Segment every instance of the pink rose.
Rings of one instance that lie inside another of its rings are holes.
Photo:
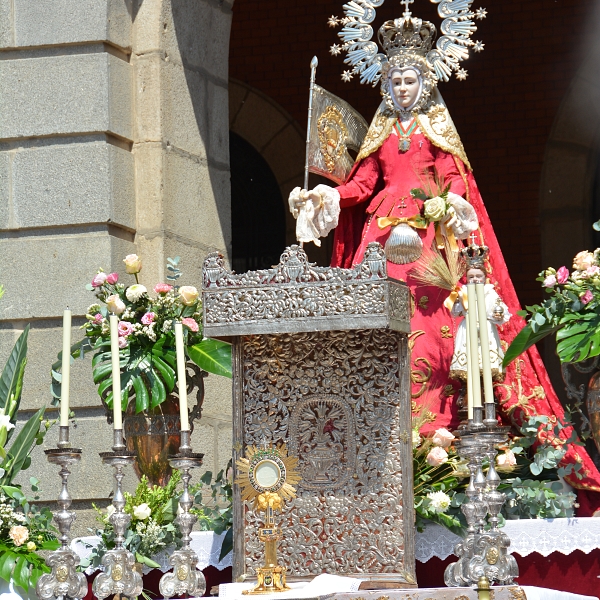
[[[124,337],[119,337],[118,340],[118,347],[121,349],[127,347],[128,343],[127,339]]]
[[[133,325],[130,323],[126,321],[119,321],[118,326],[118,331],[119,337],[124,337],[130,335],[133,331]]]
[[[448,461],[448,454],[442,447],[436,446],[427,454],[426,460],[429,465],[434,467],[439,466],[444,463]]]
[[[13,541],[15,546],[20,546],[24,544],[27,540],[29,536],[29,531],[25,526],[17,525],[12,527],[9,531],[9,536]]]
[[[182,322],[182,324],[188,328],[193,332],[197,332],[199,331],[199,327],[197,322],[192,318],[183,318],[181,322]]]
[[[444,428],[439,428],[441,429],[436,430],[434,435],[432,439],[434,445],[444,448],[448,448],[452,443],[455,437],[451,432]]]
[[[163,283],[157,283],[154,288],[154,292],[158,294],[165,294],[169,292],[173,289],[173,286]]]
[[[586,291],[580,298],[580,302],[581,300],[582,304],[587,305],[594,298],[593,294],[590,290],[586,290]]]
[[[101,324],[103,320],[103,316],[101,313],[97,313],[94,317],[94,323],[99,324]]]
[[[563,284],[567,282],[569,275],[569,270],[564,266],[563,266],[558,269],[556,276],[557,276],[557,281],[559,284]]]
[[[544,279],[543,284],[544,287],[553,287],[556,285],[557,281],[556,277],[553,273]]]
[[[600,271],[600,267],[596,265],[591,265],[593,266],[588,267],[585,272],[588,277],[591,277],[595,275]]]
[[[147,312],[142,316],[141,320],[142,324],[146,325],[150,325],[154,321],[156,317],[155,313],[151,312]]]
[[[96,274],[92,280],[91,284],[94,288],[102,286],[107,280],[107,276],[105,273],[101,272],[101,273]]]
[[[499,454],[496,459],[497,465],[500,467],[510,467],[515,466],[517,462],[514,453],[510,450],[506,450],[505,454]]]
[[[107,275],[106,280],[108,284],[113,285],[117,283],[118,279],[118,273],[111,273]]]

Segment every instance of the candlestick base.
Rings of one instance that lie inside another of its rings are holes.
[[[116,482],[113,503],[115,510],[109,518],[115,532],[115,548],[106,552],[101,561],[105,571],[97,576],[93,584],[93,593],[100,600],[112,595],[135,597],[141,594],[143,587],[141,574],[135,570],[135,555],[123,547],[125,539],[124,535],[131,520],[131,516],[124,512],[125,500],[122,490],[123,468],[134,463],[135,455],[131,452],[116,450],[112,452],[99,453],[103,462],[115,468],[114,478]],[[117,432],[123,430],[115,430],[115,446],[117,441]]]
[[[79,573],[75,570],[79,564],[79,556],[68,547],[70,539],[70,528],[76,517],[74,512],[68,510],[72,501],[69,493],[67,484],[70,473],[69,466],[81,459],[81,449],[74,449],[66,447],[60,447],[44,451],[49,462],[60,465],[59,475],[62,481],[62,488],[58,498],[59,511],[55,512],[54,518],[60,533],[59,540],[63,546],[50,554],[46,560],[46,564],[51,568],[51,572],[43,574],[38,580],[36,587],[37,596],[42,600],[67,596],[74,599],[83,598],[87,593],[87,581],[83,573]],[[68,445],[68,427],[61,427],[59,435],[59,445],[66,442]]]
[[[182,443],[179,454],[170,457],[169,462],[172,468],[180,469],[183,486],[183,491],[179,500],[180,512],[175,521],[179,526],[182,536],[182,548],[173,552],[169,558],[169,562],[173,567],[173,573],[168,573],[162,576],[159,585],[160,592],[166,600],[174,596],[186,594],[193,596],[202,596],[206,589],[206,583],[203,573],[197,569],[198,558],[196,554],[190,547],[192,528],[197,520],[197,516],[189,512],[194,501],[189,493],[190,470],[202,465],[203,454],[193,453],[187,437],[184,448],[184,431],[182,431]]]

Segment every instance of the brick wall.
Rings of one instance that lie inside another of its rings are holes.
[[[452,81],[440,87],[463,141],[522,303],[527,304],[541,300],[541,292],[535,278],[541,268],[538,208],[540,178],[545,146],[555,115],[586,49],[585,32],[593,27],[593,0],[506,0],[502,2],[488,0],[488,18],[477,22],[479,29],[474,38],[485,42],[485,50],[463,63],[470,75],[465,82]],[[356,79],[344,84],[339,76],[344,67],[342,57],[332,57],[328,51],[330,45],[337,42],[336,31],[326,26],[329,15],[343,16],[342,0],[311,2],[304,0],[235,0],[230,55],[230,75],[255,87],[275,100],[305,128],[308,97],[309,62],[314,54],[320,59],[316,82],[349,101],[369,122],[380,100],[378,89],[360,85]],[[419,0],[412,7],[415,15],[431,20],[439,27],[440,22],[431,3]],[[396,2],[387,2],[378,12],[376,28],[386,19],[400,16],[402,10]]]

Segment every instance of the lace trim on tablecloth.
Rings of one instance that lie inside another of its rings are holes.
[[[202,570],[209,566],[213,566],[219,570],[232,566],[233,562],[233,553],[231,552],[220,562],[219,557],[222,543],[225,533],[217,535],[210,531],[207,532],[192,532],[191,547],[198,556],[198,569]],[[71,547],[78,555],[82,559],[86,559],[90,554],[93,548],[99,544],[100,538],[96,536],[88,536],[73,539],[71,543]],[[161,572],[168,572],[172,567],[167,560],[174,549],[166,549],[152,558],[159,564]],[[90,574],[97,570],[95,567],[90,566],[85,571],[86,574]],[[152,570],[150,567],[144,565],[142,573],[146,574]]]
[[[559,552],[566,555],[579,549],[586,554],[600,547],[600,518],[527,519],[507,521],[503,530],[509,537],[511,541],[509,551],[523,556],[536,552],[545,557],[554,552]],[[461,539],[440,525],[432,524],[426,526],[424,532],[416,534],[416,559],[421,562],[426,562],[434,557],[444,559],[453,554],[454,545]]]

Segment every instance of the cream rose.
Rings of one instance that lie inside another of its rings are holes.
[[[27,540],[29,536],[29,530],[24,526],[20,525],[12,526],[9,532],[9,536],[13,541],[15,546],[20,546],[24,544]]]
[[[426,458],[427,463],[431,466],[439,466],[445,463],[448,459],[448,455],[446,451],[442,448],[436,445],[428,454]]]
[[[187,306],[191,306],[197,301],[198,297],[198,291],[195,287],[191,286],[183,286],[179,288],[179,293],[182,303]]]
[[[516,465],[517,461],[514,453],[510,450],[506,450],[504,454],[499,454],[496,459],[498,467],[511,467]]]
[[[110,518],[116,511],[115,505],[111,504],[107,506],[107,518]]]
[[[142,268],[142,263],[140,258],[135,254],[127,255],[123,262],[125,263],[125,269],[128,274],[136,274],[140,272]]]
[[[424,204],[424,216],[430,221],[436,222],[441,220],[445,215],[447,211],[447,206],[446,201],[442,198],[438,196],[425,201]]]
[[[444,428],[439,428],[441,429],[436,430],[432,440],[435,445],[444,448],[448,448],[452,443],[455,437],[451,432]]]
[[[581,251],[574,257],[573,264],[573,269],[581,271],[584,271],[593,265],[594,265],[594,253],[587,251]]]
[[[111,312],[117,315],[121,314],[125,311],[126,307],[125,303],[121,299],[118,295],[114,294],[108,297],[106,301],[107,309]]]
[[[147,503],[143,503],[133,508],[133,516],[140,520],[144,520],[151,516],[151,510]]]

